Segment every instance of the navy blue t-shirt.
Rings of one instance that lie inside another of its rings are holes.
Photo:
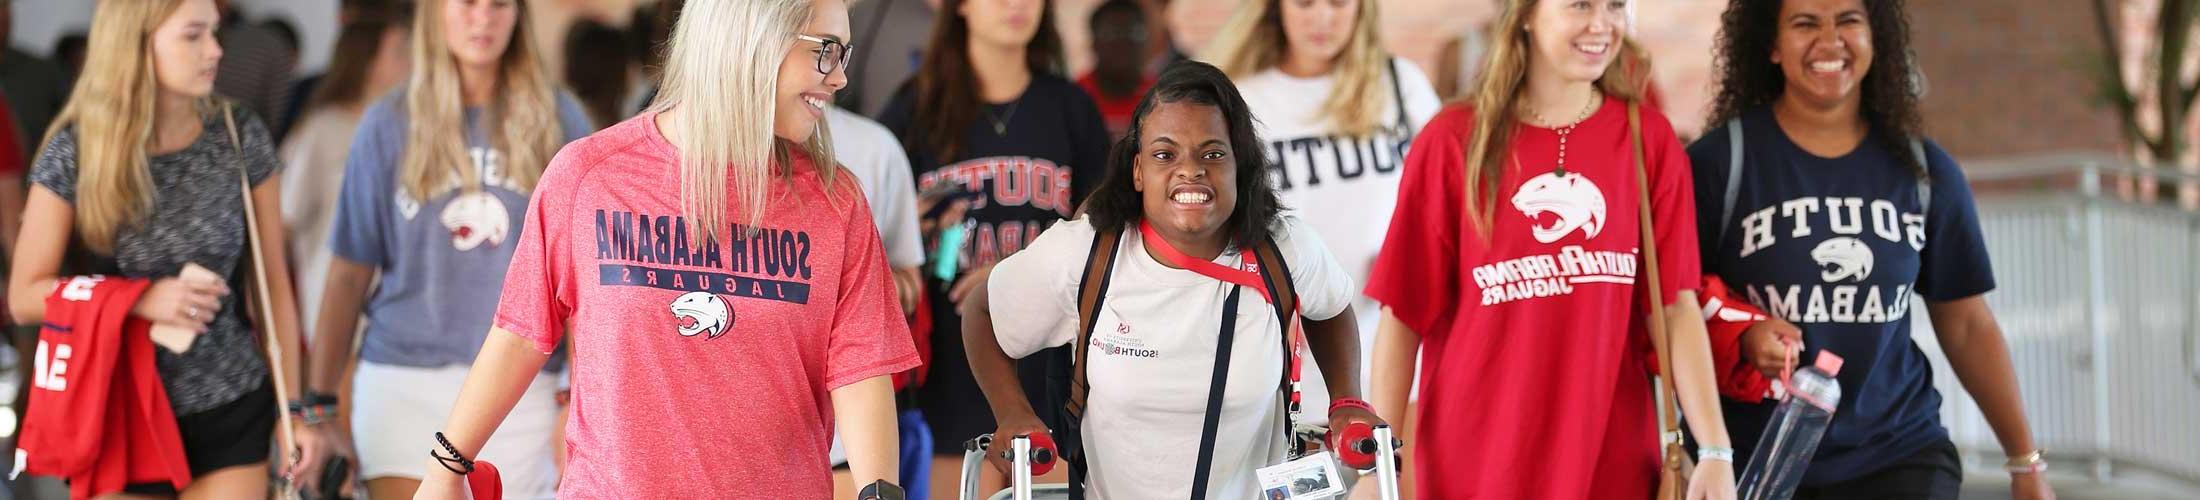
[[[1731,220],[1722,221],[1732,151],[1726,125],[1709,131],[1688,148],[1694,172],[1704,272],[1718,275],[1752,303],[1798,326],[1803,331],[1805,363],[1823,349],[1846,359],[1838,377],[1844,396],[1804,479],[1805,486],[1835,483],[1874,472],[1948,438],[1938,418],[1942,398],[1934,387],[1931,363],[1911,338],[1912,295],[1936,302],[1966,298],[1990,291],[1995,285],[1970,188],[1954,159],[1930,140],[1924,143],[1929,179],[1929,208],[1918,178],[1901,158],[1915,154],[1909,149],[1889,150],[1875,129],[1856,149],[1838,158],[1822,158],[1803,150],[1778,126],[1768,106],[1743,114],[1743,168]],[[1721,401],[1738,456],[1748,457],[1775,408],[1774,402]]]

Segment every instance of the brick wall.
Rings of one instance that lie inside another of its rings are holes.
[[[1931,86],[1924,105],[1928,134],[1961,159],[2019,156],[2032,153],[2075,150],[2113,151],[2121,141],[2115,114],[2097,95],[2094,65],[2100,64],[2100,39],[2094,28],[2095,16],[2089,3],[2066,0],[1931,0],[1910,2],[1913,44]]]

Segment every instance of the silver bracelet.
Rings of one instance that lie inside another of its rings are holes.
[[[1721,447],[1699,446],[1697,453],[1697,459],[1699,463],[1713,461],[1722,461],[1732,464],[1734,461],[1734,450],[1729,447]]]

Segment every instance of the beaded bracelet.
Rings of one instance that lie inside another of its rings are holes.
[[[474,461],[465,457],[448,440],[442,432],[436,432],[435,437],[438,442],[450,456],[447,457],[437,454],[435,450],[431,450],[431,457],[436,458],[447,470],[460,475],[467,475],[475,470]]]

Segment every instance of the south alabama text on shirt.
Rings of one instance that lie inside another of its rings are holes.
[[[728,241],[722,246],[717,238],[706,239],[701,245],[692,245],[686,219],[675,215],[653,215],[619,211],[596,210],[594,217],[598,267],[601,285],[642,286],[681,292],[693,292],[807,304],[814,272],[810,261],[813,240],[809,232],[730,224],[730,230],[717,232]]]
[[[1767,206],[1742,217],[1740,259],[1791,241],[1810,245],[1808,255],[1818,267],[1818,284],[1755,284],[1741,287],[1750,300],[1775,315],[1795,324],[1840,323],[1885,323],[1905,318],[1913,291],[1910,282],[1872,278],[1880,260],[1895,258],[1879,254],[1906,246],[1909,252],[1921,252],[1926,246],[1925,214],[1899,208],[1895,200],[1854,197],[1812,197],[1797,197]],[[1774,230],[1779,223],[1788,226],[1786,231]],[[1874,239],[1895,245],[1873,245]]]
[[[1639,261],[1634,253],[1587,250],[1577,245],[1564,246],[1557,254],[1538,254],[1477,266],[1471,272],[1482,293],[1481,304],[1487,306],[1519,300],[1572,294],[1576,283],[1601,283],[1633,285]]]
[[[951,182],[979,195],[970,205],[970,210],[979,211],[991,207],[1023,207],[1052,212],[1051,216],[1028,216],[1030,220],[984,220],[988,217],[974,216],[959,257],[959,267],[965,270],[992,264],[1022,249],[1038,236],[1055,217],[1068,218],[1075,207],[1071,203],[1073,169],[1043,158],[1020,156],[1001,156],[966,160],[919,175],[916,180],[920,191],[929,190],[942,182]]]

